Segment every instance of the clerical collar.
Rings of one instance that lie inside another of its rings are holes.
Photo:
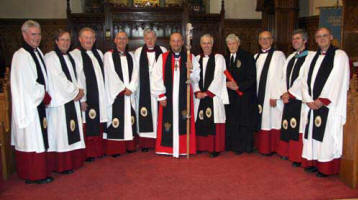
[[[153,48],[147,48],[147,52],[155,52],[155,49]]]
[[[59,49],[57,45],[55,45],[55,51],[58,52],[63,55],[67,55],[68,51],[65,53],[64,53]]]
[[[267,49],[261,49],[261,53],[264,53],[262,54],[267,53],[268,53],[271,48],[271,47]]]
[[[326,55],[327,51],[321,51],[321,55]]]
[[[180,58],[180,53],[174,53],[174,58]]]
[[[23,48],[30,51],[37,52],[38,51],[37,48],[35,48],[31,47],[28,43],[24,42],[23,44]]]
[[[308,50],[304,49],[306,50],[300,51],[302,52],[298,51],[297,52],[295,56],[295,58],[298,58],[303,57],[308,55]]]

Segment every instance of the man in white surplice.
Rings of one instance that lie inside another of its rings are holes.
[[[259,43],[261,48],[258,53],[254,56],[256,63],[256,71],[258,106],[259,116],[258,127],[258,132],[255,139],[255,146],[261,154],[268,155],[272,155],[277,149],[279,144],[281,123],[282,111],[283,104],[280,98],[281,89],[282,69],[285,63],[285,56],[282,51],[275,50],[272,46],[273,42],[273,38],[271,33],[267,31],[264,31],[259,34]]]
[[[106,83],[105,84],[108,100],[107,111],[109,120],[107,124],[107,128],[104,134],[105,143],[104,147],[106,155],[111,155],[112,157],[116,157],[126,152],[132,152],[136,151],[136,144],[134,140],[136,133],[135,101],[134,94],[138,86],[138,67],[136,62],[132,53],[127,51],[128,37],[126,33],[121,31],[116,34],[114,41],[116,47],[112,50],[106,52],[104,56],[104,67]]]
[[[48,107],[48,112],[49,118],[48,122],[49,152],[49,162],[52,166],[52,170],[64,174],[69,174],[83,165],[84,158],[84,153],[85,146],[83,134],[81,113],[79,100],[84,96],[84,91],[79,86],[77,80],[78,74],[76,71],[75,61],[68,52],[71,42],[71,37],[68,31],[60,30],[56,32],[56,37],[55,41],[56,45],[55,50],[50,52],[45,55],[45,62],[47,67],[49,83],[49,93],[52,97],[52,100]]]
[[[139,146],[144,153],[150,149],[154,149],[155,145],[157,126],[158,107],[158,103],[155,96],[151,94],[150,87],[153,80],[152,76],[154,65],[156,61],[160,54],[165,52],[168,50],[163,47],[156,44],[157,37],[155,32],[151,29],[145,29],[143,35],[144,33],[144,39],[145,45],[136,49],[135,54],[135,58],[138,65],[139,75],[138,88],[136,94],[136,107],[137,125],[137,129],[139,137]]]
[[[159,102],[159,109],[156,146],[155,150],[157,154],[162,154],[173,155],[173,157],[179,157],[179,155],[186,155],[187,153],[186,131],[185,126],[187,114],[186,107],[186,71],[187,69],[191,70],[190,78],[191,80],[191,89],[190,94],[191,98],[191,116],[193,113],[193,91],[198,91],[198,82],[200,78],[200,70],[199,65],[195,57],[191,54],[189,58],[183,48],[184,42],[182,35],[179,33],[172,33],[170,37],[170,51],[167,52],[160,55],[155,65],[153,72],[153,80],[151,87],[152,92],[156,97]],[[190,133],[189,154],[196,154],[195,122],[194,117],[191,117],[190,122]],[[187,64],[187,59],[191,59],[193,65],[191,66]]]
[[[42,52],[39,48],[41,40],[41,29],[39,23],[28,19],[21,27],[22,35],[25,42],[22,47],[14,53],[11,65],[10,83],[11,83],[12,106],[11,137],[11,143],[15,148],[16,167],[18,176],[26,180],[25,183],[38,183],[38,184],[51,182],[53,179],[50,175],[50,169],[48,169],[47,158],[48,139],[47,138],[47,129],[46,106],[50,103],[51,99],[47,92],[48,86],[47,74]]]
[[[91,162],[97,157],[103,156],[103,135],[104,123],[107,122],[107,114],[106,109],[107,103],[104,83],[103,60],[103,55],[101,51],[95,48],[94,44],[95,42],[95,32],[92,28],[85,27],[80,30],[79,37],[80,47],[71,51],[71,54],[75,60],[77,71],[80,72],[78,79],[79,86],[84,89],[85,94],[81,101],[81,106],[86,148],[86,153],[87,157],[86,161]]]
[[[343,126],[346,121],[346,116],[347,94],[349,87],[349,60],[347,54],[343,51],[330,44],[333,39],[330,29],[325,28],[320,28],[316,31],[315,40],[319,47],[310,65],[305,70],[302,93],[303,100],[309,108],[308,113],[308,121],[304,135],[303,141],[302,164],[306,171],[311,172],[317,172],[317,177],[322,177],[339,173],[340,159],[342,155],[343,141]]]

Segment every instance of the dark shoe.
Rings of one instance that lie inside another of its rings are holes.
[[[92,162],[96,159],[94,157],[90,157],[85,160],[87,162]]]
[[[299,162],[292,162],[292,166],[295,167],[300,167],[301,165],[301,163]]]
[[[317,172],[316,176],[321,178],[328,177],[328,175],[326,175],[320,172]]]
[[[33,184],[37,182],[35,181],[29,180],[25,180],[25,184]]]
[[[198,151],[195,153],[199,154],[203,153],[203,151]]]
[[[240,155],[244,152],[240,151],[235,151],[236,156],[237,155]]]
[[[262,155],[270,157],[270,156],[274,155],[274,152],[266,154],[262,154]]]
[[[127,150],[127,153],[132,153],[136,152],[136,150]]]
[[[43,178],[44,183],[49,183],[53,181],[54,179],[55,178],[48,176],[50,177],[48,177],[44,179]]]
[[[142,148],[141,151],[144,152],[148,152],[149,150],[149,148]]]
[[[288,160],[288,157],[286,156],[281,156],[281,159],[284,160]]]
[[[74,171],[72,170],[66,170],[62,172],[61,173],[61,174],[65,174],[66,175],[74,173]]]
[[[310,167],[308,167],[304,169],[306,172],[313,173],[318,171],[318,169],[316,167],[312,166]]]
[[[115,158],[119,157],[121,155],[119,154],[113,154],[112,157]]]
[[[220,155],[220,152],[212,152],[211,154],[210,152],[210,157],[213,158],[214,158]]]

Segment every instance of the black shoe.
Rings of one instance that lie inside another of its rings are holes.
[[[236,156],[237,155],[240,155],[244,153],[241,151],[235,151]]]
[[[210,152],[210,157],[213,158],[214,158],[220,155],[220,152],[212,152],[211,154]]]
[[[39,180],[33,181],[37,184],[44,184],[52,182],[54,179],[55,178],[49,177]]]
[[[144,152],[148,152],[149,150],[149,148],[142,148],[141,151]]]
[[[270,156],[274,155],[274,152],[273,152],[266,154],[262,154],[262,155],[270,157]]]
[[[127,150],[127,153],[132,153],[136,152],[136,150]]]
[[[288,157],[286,156],[281,156],[281,159],[284,160],[288,160]]]
[[[72,170],[66,170],[62,172],[61,173],[61,174],[65,174],[66,175],[74,173],[74,171]]]
[[[84,161],[88,162],[92,162],[96,159],[93,157],[89,157]]]
[[[203,153],[203,151],[198,151],[195,153],[199,154]]]
[[[115,158],[119,157],[121,155],[119,154],[113,154],[112,157]]]
[[[25,184],[33,184],[37,182],[35,181],[29,180],[25,180]]]
[[[326,175],[320,172],[317,172],[316,176],[321,178],[328,177],[328,175]]]
[[[301,163],[299,162],[292,162],[292,166],[295,167],[300,167],[301,165]]]
[[[306,172],[313,173],[318,171],[318,169],[316,167],[312,166],[310,167],[308,167],[304,169]]]

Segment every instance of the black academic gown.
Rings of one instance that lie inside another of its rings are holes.
[[[253,56],[249,53],[241,49],[238,49],[235,60],[233,64],[230,61],[230,53],[225,57],[227,68],[237,83],[241,92],[243,92],[243,96],[239,96],[234,90],[228,89],[230,104],[226,106],[226,144],[227,150],[232,150],[238,152],[251,152],[253,149],[253,139],[255,128],[257,125],[257,109],[256,82],[256,68]]]

